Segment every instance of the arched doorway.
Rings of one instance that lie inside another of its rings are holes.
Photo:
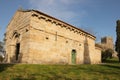
[[[72,64],[76,64],[76,50],[74,48],[71,53],[71,62]]]
[[[20,50],[20,43],[18,43],[16,44],[16,48],[15,55],[16,61],[18,61],[19,57],[20,52],[19,54]]]
[[[20,34],[16,31],[14,31],[12,37],[12,38],[11,42],[12,40],[11,45],[12,43],[11,48],[11,53],[10,62],[14,63],[18,63],[20,59],[19,60],[20,52]]]

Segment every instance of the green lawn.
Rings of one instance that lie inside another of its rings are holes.
[[[118,63],[107,63],[107,64],[91,65],[47,65],[31,64],[0,64],[0,80],[120,80],[120,64]]]

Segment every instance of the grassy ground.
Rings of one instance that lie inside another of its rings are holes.
[[[116,62],[112,63],[103,64],[97,65],[47,65],[31,64],[0,64],[0,80],[120,80],[120,64]]]

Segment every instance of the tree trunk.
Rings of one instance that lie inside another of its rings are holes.
[[[120,63],[120,53],[118,53],[118,58]]]

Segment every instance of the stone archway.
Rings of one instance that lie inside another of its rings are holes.
[[[11,42],[12,40],[10,47],[11,51],[10,55],[11,57],[10,58],[10,62],[14,63],[18,63],[19,62],[20,48],[20,34],[16,31],[14,31],[12,37],[11,38]]]
[[[19,60],[20,48],[20,43],[17,43],[16,46],[15,57],[16,59],[14,60],[18,61]]]

